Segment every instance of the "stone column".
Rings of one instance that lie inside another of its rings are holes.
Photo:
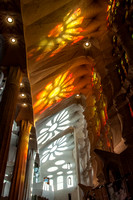
[[[31,128],[31,124],[27,121],[22,120],[21,122],[20,131],[18,147],[17,153],[16,160],[14,168],[13,176],[11,186],[9,197],[9,200],[22,200],[23,198],[23,194],[26,170],[26,166],[28,150],[29,138],[29,136]]]
[[[34,166],[34,162],[35,150],[32,149],[30,150],[29,151],[27,162],[26,176],[25,180],[24,191],[23,200],[31,200],[31,195],[32,181],[32,177],[33,179],[32,175],[34,167],[33,164]]]
[[[7,161],[9,149],[11,134],[14,117],[17,102],[19,87],[20,80],[21,78],[21,72],[19,67],[10,67],[9,74],[7,79],[6,86],[3,93],[2,100],[0,104],[0,195],[1,195],[3,184],[3,183],[5,172]]]

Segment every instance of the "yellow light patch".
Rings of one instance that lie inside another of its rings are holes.
[[[37,54],[38,50],[40,54],[38,55],[37,56],[35,60],[37,62],[43,59],[47,54],[48,57],[48,53],[51,52],[49,55],[49,57],[53,57],[54,56],[58,53],[65,47],[70,44],[70,40],[72,45],[85,37],[81,35],[81,32],[83,32],[83,28],[79,26],[82,24],[84,18],[85,17],[81,16],[81,9],[79,8],[73,12],[71,11],[64,17],[63,22],[64,23],[57,24],[53,29],[49,31],[48,35],[44,40],[44,36],[43,38],[39,45],[33,52],[31,50],[29,53],[29,58],[33,57],[36,52]]]
[[[67,14],[63,19],[63,21],[66,21],[70,14],[71,14],[72,10],[71,11],[67,13]]]
[[[71,28],[78,25],[82,24],[84,17],[79,17],[79,18],[73,21],[67,25],[67,28]]]
[[[61,43],[63,39],[61,38],[57,38],[56,41],[57,43]]]
[[[45,38],[44,40],[41,41],[39,45],[40,48],[46,46],[48,42]]]
[[[79,7],[68,19],[66,22],[66,24],[67,24],[74,20],[79,16],[81,15],[81,9]]]
[[[55,87],[57,87],[61,78],[61,75],[60,75],[55,79],[54,86]]]
[[[50,83],[44,88],[47,90],[52,90],[53,86],[52,87],[52,83]],[[44,92],[45,94],[45,91]]]
[[[72,95],[73,95],[73,91],[75,88],[73,84],[74,80],[74,78],[72,78],[72,73],[70,74],[68,70],[66,73],[60,75],[52,82],[51,82],[47,85],[46,86],[44,90],[37,95],[37,101],[33,106],[34,112],[36,113],[40,112],[40,114],[46,110],[49,107],[53,104],[61,101],[62,99],[63,98],[68,97]]]
[[[67,40],[71,40],[69,41],[73,40],[73,36],[66,34],[65,34],[61,36],[63,37],[63,38]]]
[[[51,93],[50,93],[48,97],[51,98],[55,97],[59,94],[60,90],[60,87],[57,87],[53,89]]]

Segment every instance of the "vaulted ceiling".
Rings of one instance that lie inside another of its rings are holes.
[[[116,97],[122,86],[122,78],[118,64],[122,67],[121,56],[113,55],[112,51],[114,43],[116,43],[116,38],[112,37],[114,34],[108,25],[108,21],[107,12],[109,8],[106,0],[49,0],[21,0],[20,2],[16,0],[1,0],[0,5],[0,18],[2,22],[0,29],[2,37],[2,45],[7,47],[2,51],[3,59],[0,67],[20,66],[25,75],[27,72],[31,87],[25,77],[23,81],[25,88],[21,87],[19,97],[19,105],[25,102],[20,96],[24,90],[27,96],[27,109],[21,109],[21,105],[17,110],[16,117],[18,121],[23,118],[32,120],[31,114],[33,105],[34,117],[34,121],[41,127],[44,120],[76,102],[80,104],[85,108],[84,114],[88,125],[89,138],[91,143],[91,154],[95,148],[100,148],[106,150],[111,150],[112,140],[112,136],[110,133],[110,127],[107,122],[108,117],[107,113],[107,109],[113,105],[113,97]],[[9,26],[6,22],[7,13],[14,18],[14,24]],[[12,45],[9,41],[11,35],[17,39],[17,45]],[[121,128],[120,121],[116,116],[118,122],[117,125]],[[115,103],[119,105],[119,99],[122,100],[120,96]],[[131,121],[125,116],[126,122]],[[30,96],[30,87],[31,89],[32,103]],[[130,115],[130,109],[129,111],[127,115]]]

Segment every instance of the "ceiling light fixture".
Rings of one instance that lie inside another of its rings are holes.
[[[7,17],[7,22],[11,24],[12,22],[13,24],[13,20],[14,21],[12,17]]]
[[[75,96],[78,100],[79,99],[81,98],[80,94],[76,94]]]
[[[86,41],[84,44],[85,49],[86,48],[90,48],[91,46],[91,45],[90,41]]]
[[[23,107],[27,107],[27,104],[25,103],[22,104]]]
[[[24,85],[21,81],[20,86],[21,87],[25,86]]]
[[[13,36],[11,39],[10,37],[10,41],[12,44],[16,44],[17,42],[17,41]]]
[[[49,172],[53,172],[59,169],[57,168],[59,167],[51,167],[46,170]]]
[[[21,97],[25,97],[25,94],[23,93],[22,92]]]

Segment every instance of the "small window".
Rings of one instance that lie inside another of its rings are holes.
[[[71,175],[67,177],[67,187],[70,188],[68,187],[73,187],[73,175]]]
[[[59,190],[63,189],[63,176],[59,176],[58,178],[57,176],[57,190]]]

